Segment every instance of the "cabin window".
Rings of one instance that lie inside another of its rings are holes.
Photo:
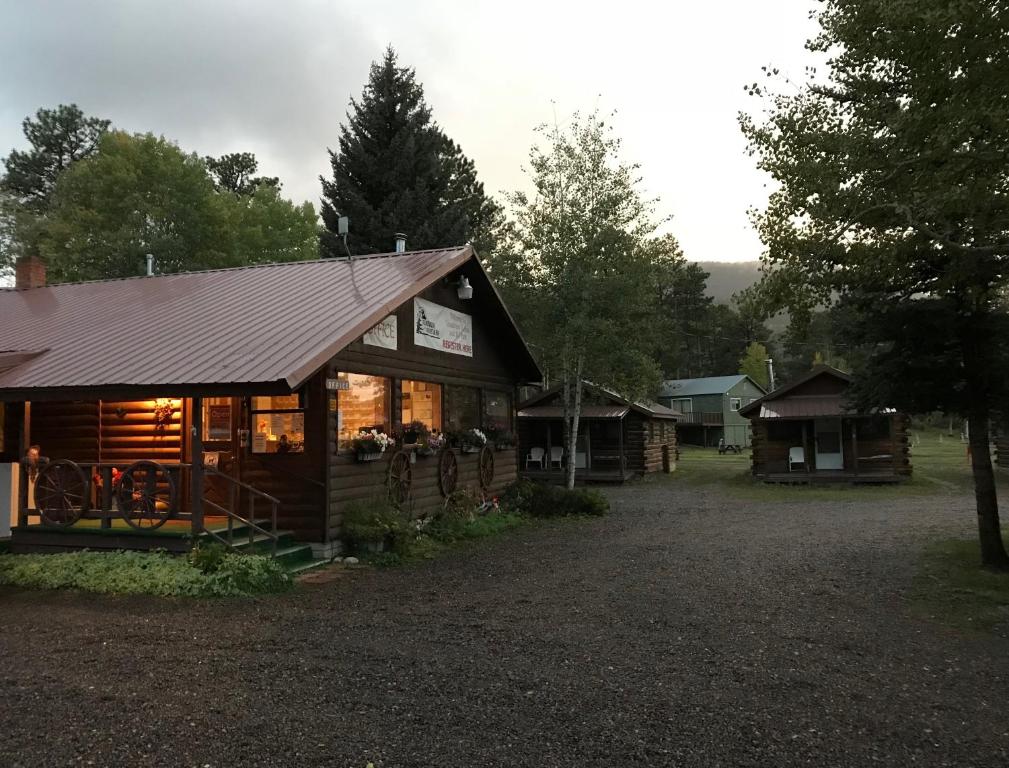
[[[207,441],[230,441],[232,437],[232,399],[228,397],[205,397],[203,401],[203,431],[202,440]]]
[[[692,413],[692,399],[689,398],[670,399],[670,407],[677,412],[685,414]]]
[[[659,426],[659,431],[660,441],[664,442],[666,438],[666,427],[665,422],[661,422]]]
[[[440,431],[442,427],[442,389],[440,384],[409,380],[402,380],[401,385],[401,422],[404,426],[416,421],[423,423],[429,430]]]
[[[255,396],[251,398],[252,452],[258,454],[304,453],[305,427],[305,415],[303,405],[298,394],[274,396]]]
[[[655,437],[655,427],[654,422],[650,421],[648,423],[648,433],[649,441],[654,441]]]
[[[730,398],[730,410],[734,412],[738,411],[741,406],[741,398],[735,397]]]
[[[353,441],[360,431],[376,430],[387,433],[391,432],[391,387],[389,378],[351,373],[338,373],[341,388],[337,392],[338,447],[342,450],[351,448]]]
[[[886,416],[873,416],[872,418],[857,421],[855,424],[857,439],[860,441],[865,440],[885,439],[890,437],[890,419]]]
[[[445,430],[458,431],[481,427],[480,391],[476,388],[461,386],[445,385]]]
[[[769,441],[789,441],[793,446],[798,446],[802,445],[803,435],[802,422],[796,421],[771,421],[767,423],[767,436]]]
[[[485,391],[484,402],[484,417],[483,422],[484,426],[500,431],[506,431],[511,429],[512,421],[512,406],[510,393],[495,391]]]

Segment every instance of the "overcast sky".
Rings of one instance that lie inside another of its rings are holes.
[[[660,212],[674,216],[669,228],[694,260],[745,260],[758,258],[762,248],[748,221],[745,210],[766,200],[766,182],[746,153],[735,115],[757,109],[757,102],[743,93],[743,85],[760,78],[760,66],[771,63],[798,78],[808,60],[803,43],[815,30],[807,16],[813,0],[693,2],[590,2],[447,0],[409,2],[405,0],[241,0],[88,1],[0,0],[0,155],[24,143],[19,123],[39,107],[74,102],[89,114],[110,118],[119,129],[157,132],[202,155],[255,151],[264,174],[280,176],[287,196],[319,204],[319,174],[328,172],[327,147],[333,147],[350,98],[361,93],[371,63],[391,42],[403,63],[415,67],[437,120],[474,160],[488,190],[495,194],[524,186],[523,169],[536,124],[565,120],[573,111],[616,111],[615,124],[628,160],[641,163],[647,192],[660,198]]]

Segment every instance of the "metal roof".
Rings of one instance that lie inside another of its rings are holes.
[[[0,364],[0,393],[30,389],[252,384],[297,388],[333,356],[419,292],[471,260],[482,270],[470,245],[455,248],[361,257],[353,260],[331,259],[57,285],[23,290],[0,290],[0,350],[20,351],[15,365]],[[517,329],[512,325],[517,342],[528,355]],[[15,361],[14,352],[4,353],[10,363]]]
[[[655,403],[647,401],[630,401],[611,389],[583,379],[583,387],[587,392],[613,400],[616,404],[626,406],[644,416],[663,419],[673,419],[682,418],[683,414],[671,408]],[[527,400],[518,407],[523,410],[543,402],[557,395],[562,390],[562,385],[556,385],[540,392]],[[588,404],[582,404],[582,413],[589,406]],[[607,405],[601,407],[611,407]]]
[[[595,419],[622,419],[630,410],[630,406],[608,405],[583,405],[581,409],[580,418]],[[532,406],[520,409],[517,414],[519,418],[546,419],[563,419],[564,411],[563,406],[542,405],[544,406]]]
[[[761,404],[759,418],[779,418],[783,419],[794,418],[828,417],[845,415],[850,412],[845,408],[842,395],[822,395],[820,396],[795,396],[787,398],[766,401]]]
[[[660,396],[673,398],[726,393],[733,387],[749,377],[744,374],[736,374],[736,375],[670,380],[663,381],[660,391]],[[753,382],[755,386],[763,392],[762,387]]]

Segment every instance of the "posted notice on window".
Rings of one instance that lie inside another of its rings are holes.
[[[473,357],[472,322],[471,316],[419,298],[414,298],[414,315],[415,345],[469,357]]]

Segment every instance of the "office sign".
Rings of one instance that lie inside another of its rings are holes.
[[[398,341],[397,334],[397,319],[395,315],[389,315],[370,330],[365,333],[362,339],[364,344],[370,345],[393,350],[396,350]]]

